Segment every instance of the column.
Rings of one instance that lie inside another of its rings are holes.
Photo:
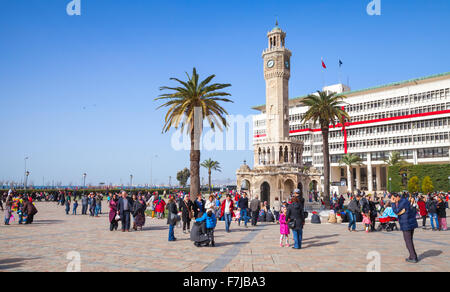
[[[414,149],[413,152],[413,163],[414,165],[418,165],[418,156],[417,149]]]
[[[376,178],[377,192],[380,191],[381,191],[381,166],[379,165],[377,166],[376,167]]]
[[[373,178],[372,171],[371,156],[369,152],[367,155],[367,172],[368,188],[368,192],[371,193],[373,192]]]
[[[361,168],[362,167],[358,166],[356,168],[356,188],[357,190],[361,190]]]
[[[351,170],[349,166],[347,166],[347,191],[351,193],[353,192],[352,179],[352,175]]]

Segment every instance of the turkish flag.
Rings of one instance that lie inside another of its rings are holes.
[[[322,66],[325,70],[327,68],[322,58],[321,62],[322,60]]]

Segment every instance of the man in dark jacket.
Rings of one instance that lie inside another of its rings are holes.
[[[132,209],[133,203],[130,197],[128,197],[126,192],[122,190],[121,197],[120,199],[119,197],[118,206],[118,212],[119,212],[122,224],[122,232],[126,232],[124,231],[130,232],[130,214]]]
[[[250,203],[250,207],[252,220],[251,222],[252,226],[256,226],[257,224],[257,220],[259,213],[261,204],[259,199],[258,199],[256,195],[253,200]]]
[[[85,195],[83,195],[81,199],[82,207],[82,215],[87,215],[88,205],[88,197]]]
[[[304,207],[298,196],[297,198],[295,195],[292,200],[292,204],[288,206],[286,216],[288,223],[294,222],[292,226],[290,226],[292,230],[294,239],[294,249],[301,249],[303,233],[303,227],[305,222],[304,213]]]
[[[248,195],[244,192],[241,198],[239,199],[238,204],[238,208],[240,212],[240,217],[238,221],[239,227],[240,225],[241,220],[244,220],[245,227],[247,228],[248,218],[248,208],[249,202],[247,196]]]
[[[360,212],[360,206],[359,202],[362,196],[358,195],[348,204],[346,213],[348,217],[349,224],[348,225],[348,230],[351,231],[356,231],[356,214]]]
[[[418,224],[416,218],[416,208],[411,206],[410,202],[406,198],[402,198],[399,194],[394,194],[391,198],[392,208],[395,214],[397,214],[400,226],[400,228],[403,233],[404,240],[407,248],[410,254],[409,258],[406,258],[406,261],[412,263],[418,263],[418,258],[415,249],[413,239],[414,233],[414,229],[418,228]]]
[[[439,230],[439,225],[437,211],[437,203],[434,198],[430,195],[427,200],[426,204],[426,208],[428,212],[428,214],[430,218],[432,229],[434,231]]]

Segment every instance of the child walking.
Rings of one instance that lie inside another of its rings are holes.
[[[288,247],[289,247],[289,236],[290,232],[286,219],[286,210],[288,210],[284,207],[282,207],[281,211],[282,211],[279,218],[280,228],[280,247],[283,247],[283,241],[285,241],[285,246]]]
[[[76,215],[76,211],[77,211],[78,204],[77,200],[74,200],[73,209],[73,215]]]
[[[371,225],[371,221],[368,213],[363,213],[362,216],[363,214],[363,219],[362,223],[365,224],[365,229],[366,233],[368,233]]]

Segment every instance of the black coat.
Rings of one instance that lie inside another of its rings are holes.
[[[305,222],[304,213],[304,208],[303,204],[300,202],[298,203],[294,203],[288,206],[287,211],[286,218],[290,221],[295,220],[295,225],[294,230],[298,230],[302,229]]]
[[[446,218],[446,206],[444,201],[443,201],[437,204],[437,212],[438,218]]]
[[[192,212],[194,208],[194,205],[191,200],[188,200],[187,204],[183,199],[180,203],[180,210],[182,213],[182,220],[185,222],[190,222],[191,220],[191,218],[189,216],[189,212]]]
[[[167,205],[168,212],[169,211],[167,220],[167,224],[172,225],[176,225],[177,222],[170,217],[174,217],[171,215],[173,214],[177,215],[178,213],[177,207],[175,202],[172,202]]]

